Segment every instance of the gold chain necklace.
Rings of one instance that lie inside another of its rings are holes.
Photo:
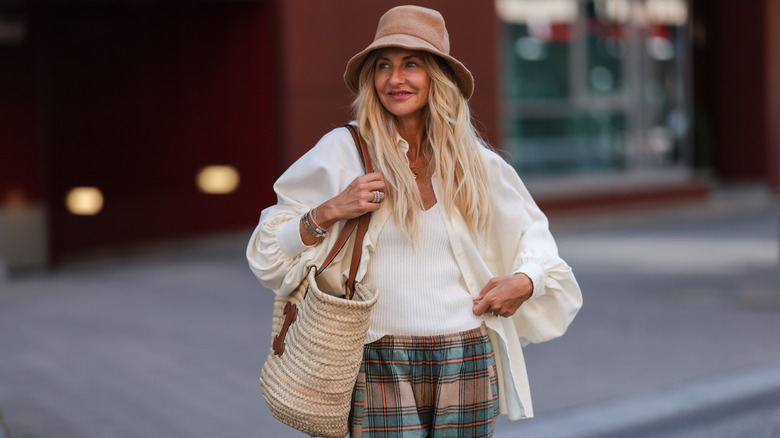
[[[409,168],[415,180],[418,178],[419,174],[425,171],[427,167],[427,165],[422,167],[417,171],[415,171],[413,167],[409,163]]]
[[[423,171],[427,166],[429,164],[427,164],[420,169],[416,173],[412,167],[411,162],[409,162],[409,168],[415,180],[418,178],[419,173]],[[424,140],[424,145],[427,141],[428,140]]]

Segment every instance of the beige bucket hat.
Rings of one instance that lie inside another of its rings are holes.
[[[470,72],[461,62],[449,55],[450,49],[449,38],[442,15],[438,11],[417,6],[399,6],[389,10],[380,18],[374,40],[368,47],[351,58],[347,64],[344,79],[348,87],[353,93],[357,93],[359,88],[359,73],[365,59],[371,51],[382,48],[393,47],[398,47],[410,50],[421,50],[429,52],[444,59],[454,74],[457,84],[465,98],[469,99],[473,93],[474,83],[473,77]]]

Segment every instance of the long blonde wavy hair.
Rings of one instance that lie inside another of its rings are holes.
[[[442,202],[445,214],[451,218],[458,212],[469,227],[473,238],[479,240],[483,237],[490,219],[492,208],[487,181],[487,174],[480,149],[488,146],[473,126],[468,104],[442,59],[427,52],[421,52],[424,67],[430,78],[430,85],[423,145],[428,145],[422,151],[430,160],[430,166],[438,178],[440,190],[438,202],[445,200],[455,202]],[[352,105],[360,132],[366,143],[374,166],[383,176],[386,183],[386,196],[394,208],[393,215],[403,234],[413,243],[417,240],[419,218],[424,205],[404,151],[395,143],[399,135],[394,116],[384,108],[375,90],[374,81],[375,64],[379,51],[374,51],[364,61],[359,78],[359,90]]]

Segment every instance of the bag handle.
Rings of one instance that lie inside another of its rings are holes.
[[[362,242],[367,231],[371,213],[369,212],[359,217],[348,220],[345,224],[333,247],[326,257],[321,267],[315,272],[315,276],[323,272],[331,263],[344,246],[352,233],[357,230],[353,246],[353,250],[347,286],[346,299],[351,299],[354,294],[354,286],[357,269],[362,253]],[[346,124],[345,126],[350,132],[360,155],[365,172],[370,174],[373,170],[368,152],[356,128],[350,124]]]

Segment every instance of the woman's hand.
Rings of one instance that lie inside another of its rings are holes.
[[[533,284],[529,277],[523,273],[518,273],[513,275],[497,277],[492,278],[485,286],[480,293],[479,297],[474,299],[473,312],[478,316],[488,312],[495,316],[509,317],[515,314],[517,310],[523,302],[530,298],[533,292]]]
[[[378,210],[385,197],[385,184],[380,173],[375,172],[355,178],[344,191],[315,208],[314,215],[316,219],[316,224],[325,230],[329,229],[332,225],[341,220],[348,220],[368,212]],[[301,221],[300,228],[301,237],[304,244],[313,245],[320,239],[309,231]]]
[[[385,184],[380,173],[375,172],[358,177],[351,182],[343,192],[317,207],[317,222],[325,229],[329,228],[338,221],[351,219],[367,212],[378,210],[385,197]],[[379,192],[379,199],[377,199],[375,192]]]

